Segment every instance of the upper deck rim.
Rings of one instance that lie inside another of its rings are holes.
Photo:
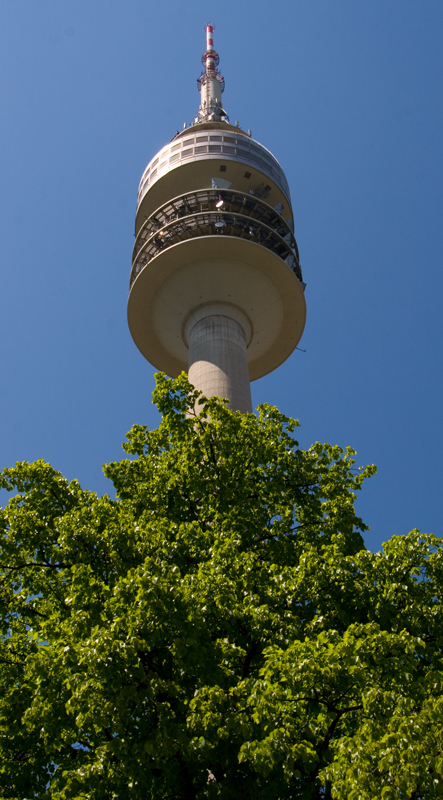
[[[147,193],[158,180],[184,164],[196,163],[213,159],[239,162],[259,171],[273,181],[292,206],[288,181],[280,164],[273,154],[263,145],[236,128],[229,131],[221,127],[210,126],[203,129],[196,125],[186,130],[189,138],[177,137],[158,151],[147,165],[140,181],[137,199],[137,212]]]

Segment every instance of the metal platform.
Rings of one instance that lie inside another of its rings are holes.
[[[280,257],[293,270],[299,281],[303,283],[297,244],[291,228],[285,220],[271,207],[259,198],[239,191],[215,189],[188,193],[179,196],[161,206],[144,223],[138,232],[133,251],[133,265],[130,278],[130,287],[138,275],[151,259],[167,248],[192,238],[217,235],[241,238],[262,245]]]

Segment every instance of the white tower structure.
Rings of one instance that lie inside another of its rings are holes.
[[[149,362],[173,378],[185,369],[191,383],[208,397],[213,395],[228,398],[232,410],[251,411],[250,381],[268,374],[288,358],[301,339],[306,319],[306,306],[289,189],[283,170],[273,155],[236,124],[232,126],[222,104],[224,81],[218,70],[219,57],[213,46],[213,24],[206,25],[207,47],[202,59],[204,69],[198,80],[201,104],[193,124],[180,132],[150,161],[141,179],[137,203],[135,239],[128,306],[129,327],[136,345]]]

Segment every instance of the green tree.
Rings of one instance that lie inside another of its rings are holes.
[[[134,425],[123,448],[131,457],[103,468],[116,487],[117,501],[84,490],[41,461],[3,470],[0,486],[18,492],[1,512],[1,582],[2,631],[0,721],[0,796],[7,798],[123,799],[234,798],[336,798],[343,800],[443,797],[442,541],[416,532],[392,539],[379,554],[366,551],[361,535],[366,527],[354,512],[355,493],[375,468],[354,468],[353,450],[318,444],[302,451],[292,436],[298,424],[270,406],[260,406],[258,415],[234,413],[216,398],[203,402],[201,417],[191,415],[198,396],[183,376],[172,382],[160,374],[154,398],[163,416],[157,431]]]

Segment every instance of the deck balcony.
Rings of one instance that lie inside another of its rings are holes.
[[[139,231],[134,245],[130,281],[130,287],[144,267],[161,252],[171,246],[193,238],[217,235],[225,237],[234,237],[253,242],[270,250],[282,259],[294,273],[304,288],[297,244],[291,227],[276,210],[267,204],[264,200],[253,195],[229,189],[212,189],[192,192],[176,197],[159,208],[144,222]]]

